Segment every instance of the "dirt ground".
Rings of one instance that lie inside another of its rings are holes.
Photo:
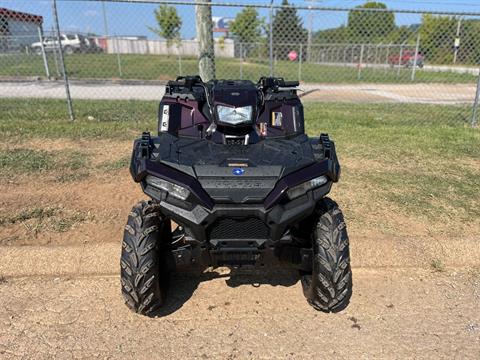
[[[296,273],[277,271],[250,274],[222,269],[199,274],[186,273],[175,276],[168,302],[161,317],[151,319],[133,314],[123,304],[118,276],[120,244],[125,219],[132,206],[145,196],[131,180],[125,167],[103,168],[105,161],[115,162],[129,154],[131,144],[93,141],[33,140],[20,146],[36,149],[82,149],[92,154],[89,169],[77,169],[75,174],[85,174],[59,183],[55,173],[21,174],[0,181],[0,259],[0,358],[171,358],[175,359],[198,358],[446,358],[479,359],[480,353],[480,248],[476,231],[466,231],[455,241],[438,225],[436,231],[423,223],[382,209],[395,229],[375,230],[376,224],[368,217],[361,217],[363,196],[357,195],[357,203],[352,204],[352,188],[339,186],[333,195],[344,208],[351,239],[354,291],[350,307],[338,314],[324,314],[315,311],[305,302]],[[355,165],[344,159],[347,168]],[[116,154],[106,160],[105,154]]]

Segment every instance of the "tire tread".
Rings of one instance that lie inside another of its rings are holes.
[[[162,250],[162,241],[161,236],[165,219],[162,218],[157,205],[151,201],[142,201],[135,206],[129,214],[128,220],[125,227],[122,245],[122,253],[120,261],[122,293],[126,305],[135,312],[146,315],[154,315],[155,311],[162,305],[165,295],[165,289],[161,287],[160,275],[166,276],[168,274],[161,274],[160,267],[160,257],[159,255]]]
[[[312,274],[302,274],[302,285],[304,293],[310,305],[319,311],[328,312],[337,312],[343,310],[349,303],[352,291],[352,281],[349,250],[349,240],[343,215],[337,204],[329,198],[325,198],[320,204],[317,213],[318,219],[313,230],[312,242],[314,253],[314,261]]]

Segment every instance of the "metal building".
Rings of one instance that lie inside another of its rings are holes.
[[[0,8],[0,52],[21,51],[29,47],[34,42],[39,41],[39,35],[42,30],[43,18],[42,16],[16,11],[4,8]]]

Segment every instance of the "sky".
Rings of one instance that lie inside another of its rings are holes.
[[[154,12],[159,4],[141,4],[105,2],[105,11],[107,19],[107,31],[109,35],[142,35],[154,39],[159,37],[148,28],[156,26]],[[105,35],[105,26],[102,2],[57,0],[61,27],[62,31],[75,32],[91,32],[101,35]],[[422,0],[418,1],[410,0],[388,0],[383,2],[390,9],[467,12],[475,12],[480,14],[480,0]],[[44,31],[52,30],[51,0],[0,0],[0,7],[36,14],[44,17]],[[337,27],[346,24],[348,13],[335,11],[313,11],[312,30],[317,30]],[[183,38],[193,38],[195,34],[195,19],[194,6],[188,5],[176,6],[183,21],[181,33]],[[311,0],[290,0],[291,5],[307,5],[311,2],[317,6],[334,7],[353,7],[363,4],[365,0]],[[396,14],[396,25],[407,25],[421,22],[421,14]],[[242,8],[213,6],[213,16],[228,17],[234,17]],[[224,2],[246,4],[269,4],[270,0],[212,0],[216,3]],[[305,27],[309,27],[309,13],[306,9],[299,12]],[[268,19],[268,9],[259,9],[259,16]],[[280,4],[282,0],[274,0],[274,4]]]

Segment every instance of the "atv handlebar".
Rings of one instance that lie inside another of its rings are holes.
[[[281,88],[295,88],[299,86],[299,82],[297,81],[286,81],[282,78],[268,77],[262,77],[258,82],[258,86],[264,91],[268,89],[270,89],[276,92]]]
[[[282,87],[298,87],[299,85],[299,81],[284,81],[284,86],[279,85]]]

